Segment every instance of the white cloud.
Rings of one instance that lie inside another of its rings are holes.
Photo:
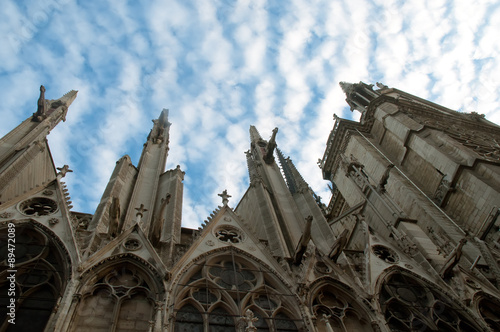
[[[117,159],[127,152],[136,164],[146,136],[162,108],[170,108],[171,136],[167,168],[180,164],[186,172],[183,221],[186,226],[197,226],[221,201],[217,194],[226,188],[233,197],[229,204],[234,207],[248,185],[244,151],[249,147],[248,126],[255,124],[265,140],[275,126],[279,127],[278,146],[293,160],[307,182],[322,196],[329,194],[315,161],[322,156],[325,142],[333,124],[332,113],[354,118],[360,115],[348,112],[338,81],[374,83],[378,81],[435,101],[451,108],[484,113],[492,120],[500,122],[498,103],[500,97],[498,28],[500,24],[500,11],[494,1],[458,2],[434,1],[294,1],[284,6],[265,1],[199,1],[193,4],[177,1],[157,1],[147,5],[136,4],[132,7],[123,2],[97,3],[58,0],[44,9],[41,5],[22,7],[12,1],[3,3],[4,19],[0,23],[0,30],[4,46],[0,50],[0,95],[2,99],[0,132],[4,134],[34,112],[40,83],[47,85],[47,98],[57,98],[70,89],[80,90],[78,97],[70,108],[67,122],[59,125],[49,137],[56,165],[69,164],[76,171],[66,177],[76,209],[93,213]]]

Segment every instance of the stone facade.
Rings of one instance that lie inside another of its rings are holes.
[[[154,123],[136,167],[126,155],[119,160],[94,215],[72,212],[68,192],[62,180],[70,168],[55,169],[45,137],[64,117],[77,92],[72,91],[57,100],[46,100],[42,88],[37,112],[0,140],[0,244],[3,260],[0,275],[0,331],[374,331],[500,331],[500,217],[500,128],[477,114],[459,113],[382,84],[376,89],[361,82],[357,84],[341,83],[351,109],[361,112],[360,122],[337,118],[320,165],[325,179],[331,181],[332,198],[327,206],[314,194],[288,157],[277,148],[277,128],[266,141],[254,127],[250,127],[250,147],[246,154],[250,186],[236,207],[230,207],[228,192],[221,193],[222,203],[197,230],[181,227],[184,172],[178,167],[164,172],[168,153],[169,133],[168,111],[164,110]],[[11,234],[15,234],[15,252],[9,246]],[[15,309],[9,309],[10,299],[15,298]],[[15,325],[8,322],[15,312]],[[9,265],[14,254],[16,265]]]

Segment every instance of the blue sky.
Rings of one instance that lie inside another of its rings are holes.
[[[496,1],[394,1],[388,0],[366,1],[249,1],[151,1],[143,2],[52,0],[46,1],[4,1],[0,17],[0,117],[0,136],[4,135],[35,111],[40,84],[47,86],[46,99],[57,99],[70,90],[79,90],[78,97],[70,108],[67,119],[50,134],[49,141],[56,166],[69,165],[75,171],[66,177],[75,210],[93,214],[117,159],[128,153],[136,165],[143,145],[152,125],[151,119],[157,118],[164,107],[170,109],[171,135],[167,170],[179,164],[185,173],[183,226],[197,227],[221,201],[217,194],[226,188],[232,197],[229,204],[234,207],[247,188],[248,180],[244,151],[249,149],[248,127],[253,124],[266,140],[274,127],[279,127],[277,146],[293,160],[307,182],[325,201],[329,199],[329,191],[316,162],[323,154],[327,137],[333,125],[333,112],[342,117],[351,117],[338,81],[384,83],[456,110],[482,113],[493,122],[500,123],[500,38],[500,3]]]

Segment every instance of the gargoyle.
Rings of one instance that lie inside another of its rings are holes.
[[[313,217],[310,214],[306,219],[306,225],[303,233],[299,241],[296,249],[295,252],[293,260],[293,264],[298,265],[300,264],[303,256],[307,248],[307,246],[311,238],[311,229]]]

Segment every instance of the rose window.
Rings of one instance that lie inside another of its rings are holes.
[[[372,247],[372,249],[373,253],[379,258],[387,263],[392,264],[399,262],[399,258],[395,251],[389,248],[382,245],[376,245]]]
[[[237,229],[233,227],[231,227],[225,226],[227,227],[216,229],[215,235],[221,242],[238,243],[242,242],[242,236],[241,232]]]
[[[24,214],[30,216],[42,216],[49,215],[53,213],[57,210],[57,203],[51,199],[40,197],[36,197],[22,202],[19,206],[19,210]]]
[[[141,248],[141,244],[138,239],[130,238],[125,241],[123,245],[127,250],[132,251],[137,250]]]

